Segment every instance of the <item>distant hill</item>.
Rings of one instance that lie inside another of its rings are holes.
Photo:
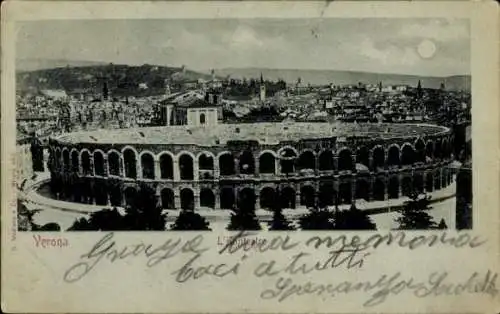
[[[447,89],[454,90],[463,90],[470,91],[470,75],[465,75],[445,77],[416,76],[414,75],[390,74],[350,71],[324,70],[306,70],[284,69],[250,68],[226,68],[217,70],[215,72],[217,76],[225,77],[229,75],[232,78],[259,78],[261,73],[265,79],[276,80],[280,78],[289,83],[295,83],[300,76],[303,85],[309,83],[315,85],[329,84],[342,85],[356,84],[360,82],[367,84],[377,84],[380,82],[385,85],[401,84],[413,86],[416,86],[420,79],[424,88],[439,88],[441,83],[444,82]]]
[[[89,61],[70,60],[62,59],[16,59],[16,72],[20,72],[33,71],[45,69],[59,68],[68,66],[73,67],[94,66],[99,65],[103,65],[108,64],[103,62]]]
[[[177,67],[160,66],[152,65],[131,66],[116,64],[94,64],[79,61],[68,63],[63,60],[55,61],[51,60],[50,64],[55,65],[57,64],[62,66],[52,68],[23,71],[19,69],[16,74],[17,84],[17,91],[49,89],[63,89],[70,93],[76,91],[80,92],[86,90],[95,94],[100,92],[105,83],[112,95],[120,96],[129,95],[156,95],[164,93],[165,83],[165,79],[169,79],[173,88],[183,82],[201,79],[209,80],[211,75]],[[38,66],[49,66],[49,63],[43,63]]]

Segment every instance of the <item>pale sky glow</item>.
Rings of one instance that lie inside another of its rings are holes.
[[[426,19],[295,19],[279,20],[275,19],[227,20],[117,20],[83,21],[50,21],[24,22],[18,26],[17,58],[63,59],[85,61],[99,61],[129,64],[152,64],[178,66],[185,64],[188,68],[198,70],[233,67],[255,67],[293,69],[327,69],[440,76],[470,74],[470,33],[468,20]]]

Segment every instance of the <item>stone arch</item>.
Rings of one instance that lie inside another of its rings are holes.
[[[173,155],[169,152],[163,152],[159,154],[160,172],[160,178],[163,179],[170,179],[170,180],[174,179],[174,159]]]
[[[294,173],[295,171],[295,161],[298,155],[296,150],[291,147],[287,146],[282,148],[278,151],[278,155],[280,159],[280,167],[281,173],[287,174],[290,173]]]
[[[369,183],[366,179],[358,178],[356,181],[356,193],[355,198],[358,199],[364,199],[365,201],[369,201],[370,188],[370,184]]]
[[[152,153],[148,152],[142,152],[140,156],[142,172],[142,177],[148,179],[154,179],[155,177],[155,163],[154,156]]]
[[[265,209],[275,209],[276,205],[277,197],[275,189],[271,187],[265,187],[260,190],[259,196],[260,204],[260,208]]]
[[[163,209],[175,209],[175,197],[174,192],[172,189],[168,188],[163,188],[160,193],[161,200],[161,204]]]
[[[331,206],[335,204],[336,192],[334,187],[333,182],[321,182],[319,186],[318,200],[319,204],[320,207]]]
[[[424,179],[422,174],[418,173],[415,173],[413,177],[413,189],[416,193],[420,193],[419,194],[424,192]]]
[[[432,192],[434,189],[434,177],[432,172],[428,172],[426,175],[426,179],[425,188],[426,192]]]
[[[441,175],[439,171],[437,171],[434,175],[434,190],[438,190],[441,189]]]
[[[220,175],[225,176],[230,175],[234,175],[235,173],[235,166],[234,157],[232,153],[228,152],[224,152],[218,156],[219,164]]]
[[[305,150],[300,154],[298,159],[297,162],[297,168],[300,170],[307,170],[305,169],[315,170],[316,166],[315,153],[310,150]]]
[[[201,113],[199,117],[200,123],[202,125],[204,125],[206,122],[206,118],[205,113]]]
[[[333,154],[331,150],[323,150],[319,155],[319,170],[322,171],[329,171],[334,169],[333,158],[334,158]]]
[[[68,171],[70,168],[70,157],[69,150],[66,148],[65,147],[62,151],[63,163],[63,167],[64,171]]]
[[[181,209],[186,210],[194,210],[194,193],[192,189],[188,188],[182,188],[180,191]],[[183,155],[190,157],[192,161],[192,158],[188,155]]]
[[[251,151],[246,150],[241,153],[239,157],[239,165],[240,173],[243,174],[254,174],[255,172],[255,162],[254,157]]]
[[[310,207],[314,207],[315,205],[315,190],[313,186],[309,185],[305,185],[301,187],[300,192],[300,204],[303,206]]]
[[[108,162],[109,174],[112,175],[116,176],[120,176],[120,156],[118,152],[113,150],[108,152]],[[94,153],[94,159],[95,157],[95,151]]]
[[[280,190],[279,197],[281,208],[286,208],[295,209],[296,207],[296,194],[295,189],[289,186],[287,186]]]
[[[137,195],[138,193],[136,188],[128,186],[124,190],[125,205],[128,207],[135,207],[135,203],[137,200]]]
[[[404,176],[401,181],[401,186],[402,196],[410,196],[411,194],[414,190],[412,179],[412,178],[408,176]]]
[[[72,172],[79,173],[79,155],[77,151],[76,150],[72,150],[71,155],[71,164]]]
[[[442,142],[442,153],[441,155],[443,159],[449,158],[449,151],[450,151],[449,147],[449,143],[447,138],[444,138]]]
[[[194,171],[193,158],[191,154],[185,153],[181,153],[179,156],[179,160],[178,164],[179,164],[180,179],[183,180],[193,180],[194,176]]]
[[[346,181],[348,182],[341,182],[339,186],[339,200],[340,204],[351,204],[352,202],[352,186],[350,181]]]
[[[449,182],[448,181],[448,170],[447,168],[443,168],[441,172],[441,188],[445,188],[447,187]]]
[[[203,207],[208,207],[214,209],[215,207],[215,196],[212,190],[208,188],[202,188],[200,191],[200,206]]]
[[[432,160],[434,156],[434,143],[430,140],[428,141],[427,141],[425,149],[425,155],[427,159]]]
[[[273,174],[276,172],[275,165],[275,155],[268,151],[261,153],[259,159],[259,173],[269,173]]]
[[[135,150],[130,148],[127,148],[123,150],[124,169],[125,171],[125,177],[132,178],[137,178],[137,161],[136,157],[137,155]]]
[[[95,150],[93,154],[94,170],[95,175],[101,176],[105,176],[106,172],[105,169],[104,160],[104,156],[103,152],[99,150]]]
[[[422,138],[418,138],[415,143],[415,158],[416,162],[420,162],[424,163],[426,160],[426,149],[425,144]]]
[[[61,151],[59,147],[58,146],[55,150],[55,159],[54,157],[55,164],[55,168],[59,170],[60,170],[62,156]]]
[[[394,144],[389,147],[388,152],[387,162],[388,166],[399,166],[400,164],[400,151],[399,147],[395,144]]]
[[[411,165],[414,163],[415,159],[415,151],[412,145],[408,143],[404,143],[401,149],[401,164],[404,165]]]
[[[394,176],[389,179],[388,188],[388,198],[391,199],[395,199],[399,198],[399,178],[396,176]]]
[[[385,200],[385,181],[380,178],[376,178],[373,187],[373,199],[376,201],[381,201]]]
[[[214,156],[213,154],[209,152],[203,151],[198,156],[198,161],[199,169],[202,170],[213,170],[214,168]]]
[[[376,146],[372,151],[373,169],[376,170],[380,168],[383,169],[385,165],[385,154],[384,149],[380,146]]]
[[[340,150],[338,156],[338,171],[352,171],[353,169],[353,165],[352,154],[350,150],[346,148]]]
[[[356,154],[356,163],[364,165],[369,169],[370,169],[370,161],[369,163],[370,157],[369,159],[370,154],[368,149],[366,146],[362,146],[358,148]]]
[[[235,205],[235,202],[234,189],[229,187],[225,187],[220,189],[220,205],[221,209],[233,209]]]
[[[254,211],[255,207],[256,197],[254,189],[249,187],[246,187],[239,190],[238,195],[238,209],[242,211]]]
[[[91,170],[90,155],[89,151],[85,149],[81,153],[81,157],[82,170],[84,175],[89,175],[91,174]]]
[[[110,202],[112,206],[122,206],[122,193],[120,185],[109,185],[108,188],[108,190],[110,198]]]

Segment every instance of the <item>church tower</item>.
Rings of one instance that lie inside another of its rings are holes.
[[[165,96],[169,96],[171,93],[170,85],[170,81],[167,79],[164,80]]]
[[[261,72],[260,81],[260,87],[259,100],[261,101],[265,101],[266,97],[266,87],[263,78],[262,74]]]

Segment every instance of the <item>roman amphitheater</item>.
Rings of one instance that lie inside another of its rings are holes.
[[[51,182],[58,198],[86,204],[125,206],[133,200],[141,187],[148,186],[155,193],[158,206],[169,210],[195,208],[229,209],[237,207],[239,199],[255,201],[255,209],[270,209],[276,206],[287,209],[318,205],[348,204],[362,199],[368,202],[396,199],[415,191],[431,192],[446,188],[454,177],[448,167],[452,161],[453,136],[449,128],[433,125],[420,124],[292,123],[224,124],[196,127],[186,125],[67,133],[49,140]]]

